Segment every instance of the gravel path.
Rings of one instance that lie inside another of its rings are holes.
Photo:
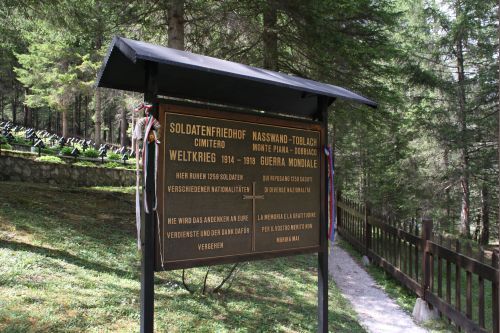
[[[387,294],[378,287],[373,279],[358,263],[354,261],[346,251],[335,245],[333,249],[335,255],[329,257],[329,271],[344,297],[349,300],[357,314],[361,325],[370,333],[423,333],[428,331],[416,325],[410,315],[406,314]]]

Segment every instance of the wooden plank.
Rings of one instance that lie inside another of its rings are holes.
[[[360,212],[355,208],[354,209],[353,204],[349,199],[345,199],[348,201],[346,202],[338,202],[337,205],[346,212],[348,212],[350,215],[361,218],[364,218],[364,214]]]
[[[431,292],[434,292],[434,277],[435,279],[434,266],[435,262],[434,257],[435,259],[434,255],[428,255],[429,261],[428,267],[429,271],[428,275],[429,283],[429,288]]]
[[[497,273],[497,280],[493,282],[492,283],[492,316],[493,332],[496,333],[500,332],[499,325],[499,319],[498,315],[499,311],[499,299],[498,294],[499,296],[498,283],[498,270]],[[493,267],[498,269],[498,257],[496,252],[494,252],[492,256],[492,265]]]
[[[480,276],[478,276],[479,295],[478,300],[478,319],[480,327],[484,328],[485,326],[485,304],[484,279]],[[481,247],[479,255],[479,261],[484,264],[484,251],[482,247]]]
[[[369,252],[370,256],[374,263],[378,264],[380,266],[393,276],[397,280],[401,283],[407,288],[412,291],[420,297],[424,295],[421,287],[419,283],[412,279],[401,271],[395,267],[389,262],[374,252],[370,250]]]
[[[437,259],[438,272],[437,281],[437,289],[438,297],[441,298],[442,298],[443,295],[442,290],[442,280],[443,276],[442,267],[443,262],[441,256],[438,256]],[[443,241],[442,235],[440,235],[439,240],[439,244],[442,245]]]
[[[433,225],[433,221],[425,217],[422,221],[422,271],[423,275],[422,284],[422,289],[425,291],[431,287],[431,282],[433,270],[433,262],[431,261],[432,255],[427,249],[427,245],[430,241],[432,232]]]
[[[414,259],[415,263],[414,267],[415,273],[415,280],[417,281],[421,280],[419,278],[419,246],[417,242],[414,247]]]
[[[464,269],[474,274],[481,276],[485,279],[497,282],[497,270],[490,266],[480,262],[477,260],[463,255],[432,242],[428,242],[428,246],[427,250],[438,256],[440,256],[449,261],[450,261],[459,267]]]
[[[340,235],[348,241],[357,251],[362,252],[364,248],[363,244],[361,243],[356,239],[347,231],[344,229],[339,229],[338,231]]]
[[[446,302],[449,304],[451,304],[451,263],[450,261],[445,259],[446,261]],[[448,240],[449,245],[451,246],[451,242],[452,241]]]
[[[461,272],[460,265],[455,262],[455,306],[458,311],[461,311]],[[459,253],[460,251],[460,241],[457,239],[455,243],[456,245],[456,252]]]
[[[472,273],[468,271],[466,273],[466,313],[467,317],[471,319],[472,317]]]
[[[397,267],[401,270],[402,270],[402,266],[401,249],[402,248],[401,241],[402,241],[401,238],[398,237],[397,240]]]
[[[498,289],[498,284],[492,283],[492,305],[493,303],[492,310],[492,311],[493,332],[499,332],[499,321],[498,314],[499,310]]]
[[[484,280],[483,278],[479,276],[478,279],[479,288],[478,307],[478,311],[479,325],[484,328],[485,326],[485,303]]]
[[[413,263],[414,263],[412,259],[413,250],[413,246],[412,243],[409,243],[408,246],[408,250],[409,260],[408,258],[409,274],[407,274],[411,277],[413,277]]]
[[[447,317],[454,321],[458,326],[463,328],[467,332],[489,333],[483,328],[482,328],[474,322],[466,317],[465,315],[456,309],[451,305],[443,301],[431,292],[427,291],[425,294],[425,299]]]
[[[318,324],[317,333],[328,333],[328,283],[329,279],[328,264],[328,216],[328,186],[326,186],[328,179],[328,172],[326,168],[323,168],[321,174],[321,190],[320,227],[320,250],[318,254],[318,292],[317,296],[318,308]],[[321,144],[326,146],[328,135],[328,116],[327,111],[329,103],[327,98],[323,97],[318,97],[318,114],[320,117],[322,130],[321,135]],[[324,154],[321,154],[321,165],[326,165],[326,159]]]
[[[414,244],[421,241],[421,238],[413,234],[402,229],[399,229],[383,222],[382,221],[371,216],[368,219],[369,224],[373,225],[371,226],[376,226],[387,232],[407,241]]]
[[[402,271],[406,274],[408,273],[408,269],[407,265],[408,261],[408,253],[407,249],[408,245],[406,241],[402,239],[402,250],[401,248],[402,256]],[[403,228],[405,227],[404,225]]]
[[[372,248],[372,227],[373,226],[368,223],[368,219],[370,214],[370,208],[368,203],[365,204],[365,209],[364,214],[365,212],[364,221],[364,231],[365,229],[364,236],[365,254],[368,254],[368,250]]]

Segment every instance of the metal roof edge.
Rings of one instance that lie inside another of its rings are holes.
[[[94,89],[100,87],[101,80],[108,62],[112,52],[117,40],[118,36],[114,36],[112,41],[108,49],[105,57],[97,74],[96,81],[94,85]]]
[[[137,54],[135,50],[131,46],[127,44],[126,39],[126,38],[115,36],[116,40],[116,45],[119,50],[130,60],[135,64],[137,61]]]
[[[112,40],[108,49],[105,57],[97,74],[96,81],[93,88],[101,87],[100,83],[105,70],[107,66],[109,60],[112,54],[115,49],[115,46],[119,50],[129,59],[134,63],[136,63],[136,54],[132,47],[131,47],[124,41],[122,37],[115,35]]]
[[[309,93],[314,96],[323,96],[333,98],[339,98],[363,104],[373,108],[377,108],[377,103],[361,95],[344,88],[338,86],[280,72],[276,72],[244,64],[236,63],[226,60],[198,54],[186,51],[178,51],[182,53],[189,53],[196,57],[207,58],[238,65],[244,66],[246,71],[235,72],[228,70],[222,66],[219,68],[215,66],[203,66],[198,63],[188,63],[172,61],[149,52],[140,47],[136,47],[134,43],[142,43],[154,47],[168,48],[150,43],[126,38],[115,35],[109,47],[103,62],[99,70],[94,87],[102,87],[102,80],[109,62],[113,57],[114,52],[120,52],[135,65],[139,60],[155,62],[166,65],[182,67],[187,69],[250,81],[266,84],[299,92],[304,92]],[[255,71],[255,75],[252,75],[252,71]]]
[[[277,86],[303,92],[305,91],[320,96],[324,96],[345,99],[364,104],[371,107],[376,108],[377,103],[363,96],[341,87],[309,79],[280,72],[276,72],[253,66],[238,63],[238,65],[243,65],[248,69],[263,72],[269,75],[273,75],[277,74],[288,80],[294,80],[296,79],[308,81],[314,84],[320,84],[325,86],[329,86],[335,89],[343,90],[347,93],[355,95],[351,97],[344,94],[335,94],[317,90],[303,86],[290,84],[242,74],[200,66],[170,61],[169,60],[153,56],[149,54],[138,54],[133,50],[127,50],[120,48],[122,52],[127,51],[134,54],[134,64],[139,59],[146,61],[156,62],[168,65],[173,65],[185,68],[192,69],[215,74],[248,80],[256,82],[271,84]],[[133,47],[127,44],[128,40],[152,45],[156,47],[166,47],[145,42],[120,37],[120,44],[125,44],[128,48],[133,49]],[[224,62],[233,63],[233,62],[226,60],[181,50],[182,53],[189,53],[195,56],[209,58]],[[132,60],[130,56],[127,57]]]

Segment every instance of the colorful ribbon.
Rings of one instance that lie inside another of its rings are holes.
[[[325,149],[325,154],[328,160],[328,186],[329,194],[330,216],[330,222],[329,226],[328,237],[333,244],[335,236],[335,225],[336,217],[334,183],[334,173],[333,154],[331,146],[328,145]]]
[[[159,123],[148,111],[153,107],[148,104],[141,103],[134,111],[146,110],[146,117],[139,120],[138,121],[134,130],[134,137],[136,140],[135,148],[136,156],[136,225],[138,236],[137,242],[138,244],[138,248],[141,249],[141,219],[140,196],[140,174],[139,161],[141,157],[139,146],[139,139],[143,140],[142,158],[143,182],[144,187],[146,186],[148,174],[148,137],[151,130],[154,136],[155,148],[155,163],[154,167],[155,189],[155,201],[153,204],[153,212],[156,211],[157,205],[156,192],[158,156],[159,150],[159,143],[156,132],[160,127]],[[147,195],[146,191],[143,191],[143,199],[144,211],[150,214],[148,204]],[[141,133],[141,129],[145,130]]]

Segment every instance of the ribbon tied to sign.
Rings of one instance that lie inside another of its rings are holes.
[[[330,221],[329,226],[328,237],[331,242],[331,246],[330,251],[332,251],[335,235],[336,208],[335,202],[334,179],[334,173],[333,154],[332,149],[330,145],[329,145],[324,148],[325,155],[327,156],[328,164],[328,184],[330,216]]]
[[[133,111],[138,112],[144,110],[146,116],[138,120],[134,128],[133,137],[135,140],[136,168],[136,214],[137,242],[138,248],[141,249],[141,222],[140,187],[140,174],[139,161],[142,160],[143,180],[144,187],[146,186],[148,174],[148,152],[147,145],[151,143],[155,144],[154,180],[155,186],[155,198],[152,207],[153,215],[157,208],[157,197],[156,193],[158,157],[159,151],[159,134],[160,124],[158,120],[154,118],[150,111],[153,107],[151,104],[141,103]],[[146,190],[143,193],[143,201],[144,211],[149,214],[148,200]],[[141,142],[142,144],[142,155],[141,152]]]

